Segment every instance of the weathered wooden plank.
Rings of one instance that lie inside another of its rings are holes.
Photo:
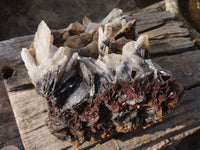
[[[5,63],[6,65],[9,60],[9,63],[15,63],[15,61],[19,61],[21,57],[20,56],[21,48],[24,47],[29,47],[33,39],[33,35],[28,35],[30,36],[25,36],[11,39],[9,40],[1,41],[0,44],[0,51],[1,65],[1,67],[3,62],[3,64]]]
[[[166,56],[155,58],[152,60],[162,66],[164,68],[172,72],[176,79],[181,82],[186,89],[187,89],[198,83],[200,83],[200,62],[199,64],[200,56],[200,50],[195,50],[197,51],[193,51],[185,52],[180,54],[168,56]]]
[[[165,24],[167,21],[175,19],[175,15],[169,12],[165,11],[160,11],[162,12],[155,12],[145,13],[147,12],[133,14],[131,15],[132,17],[133,18],[137,20],[136,26],[138,27],[136,28],[139,33],[149,30],[153,28],[158,27]]]
[[[3,81],[0,75],[0,149],[5,146],[10,145],[14,145],[20,148],[23,147],[20,136],[15,120],[11,107],[9,101],[7,93],[4,86]]]
[[[182,52],[187,51],[191,51],[195,49],[194,43],[192,42],[190,38],[183,38],[179,37],[177,38],[172,38],[160,40],[157,40],[153,41],[155,40],[150,41],[150,45],[149,50],[151,56],[158,56],[158,55],[160,56],[168,54],[173,54]]]
[[[188,29],[182,27],[183,25],[181,22],[173,20],[174,21],[169,21],[164,25],[160,27],[147,32],[142,33],[145,34],[147,34],[149,36],[150,44],[149,51],[151,56],[166,54],[169,54],[181,52],[195,49],[195,46],[193,40],[192,42],[189,36],[189,32]]]
[[[29,89],[29,90],[17,92],[9,92],[9,96],[16,120],[20,133],[23,142],[25,147],[25,149],[33,150],[34,149],[42,149],[46,150],[51,149],[61,149],[66,147],[70,145],[68,143],[57,140],[50,132],[45,124],[45,120],[46,120],[48,115],[47,112],[47,105],[45,99],[37,94],[35,90],[36,89]],[[48,147],[47,145],[48,142]]]
[[[137,25],[149,24],[151,23],[158,22],[162,22],[170,20],[175,19],[175,15],[169,12],[165,11],[160,11],[162,12],[152,12],[148,13],[144,12],[141,13],[131,14],[131,17],[136,19],[137,21]]]
[[[2,61],[1,67],[8,65],[15,70],[13,75],[9,78],[5,82],[13,110],[15,115],[22,139],[26,149],[60,149],[68,147],[70,149],[74,149],[68,143],[58,140],[52,135],[50,133],[45,124],[45,120],[47,117],[47,108],[46,101],[36,93],[34,89],[31,89],[31,84],[19,55],[22,47],[29,47],[32,40],[33,36],[26,36],[28,37],[23,37],[6,41],[0,42],[0,58]],[[188,35],[187,29],[181,28],[181,23],[176,21],[168,22],[169,20],[173,20],[174,16],[167,12],[163,12],[161,13],[148,13],[136,14],[135,16],[138,20],[138,27],[140,32],[145,32],[149,34],[151,47],[150,48],[152,54],[163,54],[181,51],[190,50],[194,43],[188,38],[184,38]],[[199,118],[196,118],[190,114],[186,115],[186,119],[196,120],[198,122],[193,122],[190,124],[184,124],[183,123],[185,118],[174,120],[174,116],[178,117],[182,115],[175,110],[172,114],[171,118],[165,119],[164,122],[153,126],[146,130],[140,132],[121,135],[119,139],[112,139],[104,143],[91,146],[91,144],[87,143],[83,145],[83,148],[88,147],[96,149],[128,149],[152,146],[156,145],[149,145],[149,141],[154,141],[159,147],[171,142],[164,140],[165,143],[157,139],[165,139],[165,137],[175,137],[173,132],[180,131],[180,134],[190,134],[197,128],[194,123],[198,124]],[[199,82],[199,73],[197,72],[192,72],[196,69],[198,71],[199,67],[197,60],[199,60],[199,51],[193,51],[191,52],[184,53],[171,56],[165,56],[158,58],[153,58],[156,62],[165,68],[172,71],[177,79],[187,88]],[[189,109],[184,104],[185,111]],[[180,137],[178,132],[175,135]],[[177,31],[172,28],[176,27]],[[193,110],[196,110],[197,105]],[[183,110],[181,103],[181,110]],[[184,125],[179,126],[180,123]],[[167,28],[169,30],[163,30]],[[127,146],[128,143],[131,146]],[[152,29],[152,31],[148,30]],[[26,88],[26,90],[22,89]],[[178,111],[179,107],[177,107]]]
[[[169,38],[182,37],[182,38],[188,36],[189,36],[189,32],[188,29],[184,28],[182,28],[183,24],[182,22],[176,21],[170,21],[168,22],[164,25],[160,27],[150,31],[144,33],[142,34],[146,34],[148,35],[150,40],[160,40]]]
[[[6,79],[7,85],[12,91],[12,88],[20,87],[22,85],[29,85],[31,82],[30,77],[29,79],[28,75],[25,70],[25,67],[21,59],[20,53],[22,48],[25,47],[29,47],[33,39],[33,35],[29,35],[31,36],[26,36],[12,39],[0,42],[0,58],[1,62],[0,67],[2,74],[3,74],[7,71],[10,71],[7,69],[13,69],[14,73],[13,71],[12,77],[10,77],[7,81]],[[4,71],[2,72],[2,68]],[[6,69],[3,69],[4,68]]]

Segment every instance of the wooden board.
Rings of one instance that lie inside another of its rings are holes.
[[[200,56],[200,51],[198,50],[194,50],[196,51],[190,51],[175,55],[159,57],[158,58],[154,58],[153,61],[159,64],[164,68],[171,71],[174,75],[178,81],[182,83],[185,89],[190,89],[194,86],[200,83],[200,62],[199,64]]]
[[[0,76],[0,111],[0,149],[5,146],[12,145],[14,145],[20,148],[23,147],[19,132],[17,127],[13,113],[10,105],[7,93],[5,88],[3,82],[1,75]]]
[[[188,90],[184,95],[181,103],[160,123],[158,123],[147,129],[133,133],[123,134],[119,134],[112,138],[101,143],[86,143],[80,148],[85,149],[125,149],[145,149],[162,148],[175,143],[184,137],[193,133],[199,129],[200,121],[200,97],[197,93],[200,87],[192,88],[199,85],[200,81],[199,71],[200,67],[198,61],[200,58],[200,51],[195,48],[194,44],[190,39],[188,30],[182,27],[182,23],[176,20],[174,15],[168,12],[152,12],[144,13],[145,12],[132,14],[133,17],[138,19],[138,24],[137,24],[140,34],[148,34],[150,38],[150,46],[149,50],[151,55],[154,56],[153,60],[165,68],[171,71],[178,80],[183,83],[184,87]],[[14,70],[13,75],[4,81],[10,100],[21,136],[25,149],[31,149],[29,150],[39,149],[43,150],[48,149],[59,150],[64,148],[69,149],[75,149],[69,143],[58,140],[52,135],[50,133],[45,124],[48,111],[45,99],[38,95],[32,85],[19,55],[22,47],[29,47],[32,40],[33,36],[28,36],[24,37],[18,38],[0,42],[0,58],[2,61],[1,68],[4,68],[3,75],[7,77],[5,66],[6,66]]]

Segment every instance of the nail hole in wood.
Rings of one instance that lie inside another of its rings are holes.
[[[13,74],[14,70],[11,68],[7,66],[6,66],[1,69],[1,73],[4,79],[6,79],[10,78]]]

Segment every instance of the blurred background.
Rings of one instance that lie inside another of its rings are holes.
[[[38,25],[41,20],[45,20],[51,29],[59,29],[67,27],[69,23],[76,21],[80,21],[85,16],[96,22],[100,21],[103,18],[114,8],[121,8],[124,12],[137,10],[136,9],[145,7],[161,0],[103,0],[0,0],[0,41],[20,36],[32,34],[36,31]]]

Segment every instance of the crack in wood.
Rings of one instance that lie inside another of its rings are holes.
[[[184,90],[188,90],[186,91],[192,90],[192,89],[200,86],[200,81],[199,81],[195,83],[184,87]]]
[[[69,150],[67,149],[72,148],[72,144],[71,146],[67,146],[67,147],[60,149],[63,150]]]
[[[155,58],[167,56],[170,56],[179,54],[190,51],[194,51],[198,50],[194,47],[188,47],[190,48],[180,49],[176,49],[175,51],[171,52],[154,52],[150,53],[152,52],[149,53],[150,57],[151,58]]]
[[[13,87],[9,89],[9,92],[14,92],[26,90],[33,89],[34,87],[35,86],[31,83],[27,83],[29,84],[23,84],[19,86]]]
[[[149,147],[151,147],[169,138],[172,140],[171,136],[172,137],[174,137],[174,136],[185,132],[189,130],[191,130],[195,128],[197,128],[196,130],[200,129],[200,121],[198,122],[197,123],[186,126],[178,130],[176,130],[164,135],[165,136],[160,137],[157,139],[150,141],[146,142],[148,143],[142,144],[142,145],[132,149],[133,150],[138,150],[145,149]],[[131,147],[131,143],[129,146]]]
[[[184,35],[186,36],[180,35],[180,36],[175,33],[173,34],[167,34],[163,36],[165,37],[159,38],[159,39],[155,37],[156,38],[151,38],[148,40],[154,41],[163,40],[169,38],[170,38],[170,36],[173,36],[173,37],[174,38],[181,38],[179,37],[183,38],[187,38],[190,36],[188,35]],[[176,35],[174,36],[173,35]]]
[[[163,22],[164,23],[160,22],[162,23],[156,26],[154,26],[150,28],[143,30],[139,32],[138,33],[138,34],[142,34],[146,32],[148,32],[155,29],[159,28],[165,25],[167,21],[167,20]],[[171,20],[171,19],[170,18],[170,20]]]
[[[47,124],[44,124],[36,128],[34,128],[34,129],[27,132],[21,133],[21,135],[24,135],[32,132],[40,129],[47,126],[45,125]]]

